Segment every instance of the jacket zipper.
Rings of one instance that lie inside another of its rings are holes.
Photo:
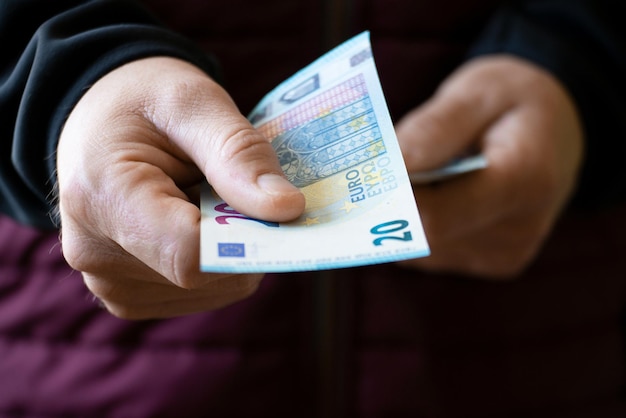
[[[317,272],[314,279],[314,322],[317,381],[318,386],[317,390],[318,402],[316,408],[318,418],[337,418],[346,416],[346,361],[345,357],[346,351],[344,335],[346,318],[342,308],[347,292],[342,292],[344,286],[340,284],[340,276],[335,272],[331,270]],[[350,33],[353,4],[353,0],[322,0],[323,11],[321,32],[323,51],[327,51],[345,41]]]

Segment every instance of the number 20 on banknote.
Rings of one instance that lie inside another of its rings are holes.
[[[410,230],[406,230],[409,226],[409,222],[405,220],[397,220],[395,221],[382,223],[374,227],[370,230],[371,233],[380,237],[373,239],[373,243],[376,247],[382,245],[384,240],[412,241],[412,235]]]

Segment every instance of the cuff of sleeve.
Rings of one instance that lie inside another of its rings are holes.
[[[55,154],[59,136],[67,116],[87,89],[105,74],[122,65],[135,60],[152,56],[172,56],[190,62],[214,77],[217,71],[215,62],[192,42],[159,26],[149,14],[131,3],[122,1],[89,2],[58,15],[41,26],[26,48],[17,65],[14,73],[22,77],[21,82],[12,83],[14,88],[23,89],[17,114],[11,155],[12,165],[17,175],[13,179],[31,192],[14,194],[15,211],[22,216],[22,220],[40,227],[53,227],[51,216],[55,213],[56,161]]]

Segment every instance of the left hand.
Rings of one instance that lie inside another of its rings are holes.
[[[574,103],[562,85],[550,74],[531,63],[511,56],[498,55],[474,59],[463,66],[444,83],[432,99],[400,120],[397,126],[397,134],[409,173],[439,167],[468,149],[477,148],[487,157],[488,168],[433,185],[415,187],[415,194],[431,250],[431,257],[403,262],[404,266],[432,271],[452,272],[488,278],[500,278],[516,276],[533,260],[573,192],[583,156],[583,133]]]

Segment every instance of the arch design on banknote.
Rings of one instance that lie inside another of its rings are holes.
[[[370,98],[367,94],[365,83],[361,76],[357,76],[329,90],[326,95],[327,99],[316,103],[316,112],[294,127],[276,136],[272,142],[278,156],[282,168],[289,180],[298,187],[304,187],[335,174],[353,167],[385,153],[386,149]],[[299,114],[295,108],[293,117]],[[306,104],[310,108],[311,103]],[[290,119],[288,114],[286,119]]]

